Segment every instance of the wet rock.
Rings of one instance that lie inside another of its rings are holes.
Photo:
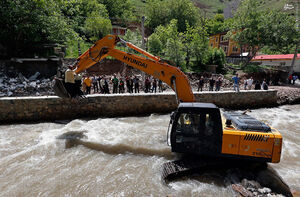
[[[37,72],[35,74],[30,77],[29,78],[30,81],[33,81],[37,79],[37,78],[40,74],[41,73]]]
[[[263,194],[266,194],[271,192],[271,189],[269,188],[263,187],[265,188],[258,189],[258,193],[259,192]]]
[[[7,92],[7,96],[12,96],[13,94],[13,92],[9,91]]]
[[[36,82],[30,82],[29,85],[30,86],[34,88],[36,88],[37,84]]]
[[[254,196],[253,193],[244,188],[242,185],[238,184],[232,184],[232,189],[237,192],[241,194],[242,196],[247,197],[252,197]]]

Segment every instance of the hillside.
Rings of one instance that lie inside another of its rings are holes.
[[[215,14],[219,12],[223,12],[224,10],[224,14],[226,18],[232,16],[232,10],[235,10],[238,6],[241,0],[190,0],[194,2],[195,6],[199,7],[202,10],[206,17],[211,17]],[[261,6],[262,9],[283,9],[284,5],[288,2],[290,1],[286,0],[265,0]],[[130,0],[133,6],[135,7],[134,12],[135,14],[138,18],[145,14],[146,1],[144,0]]]

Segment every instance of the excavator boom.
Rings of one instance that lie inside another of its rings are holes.
[[[108,56],[113,57],[121,61],[158,79],[159,79],[167,84],[176,92],[177,98],[180,102],[196,102],[188,79],[184,73],[178,68],[170,65],[166,63],[160,61],[160,58],[156,57],[132,44],[121,40],[120,38],[114,35],[108,35],[102,39],[98,41],[88,50],[78,58],[75,64],[76,68],[74,72],[79,73],[87,69],[100,61]],[[148,59],[144,57],[121,51],[115,48],[115,47],[118,42],[123,42],[129,47],[150,58]]]

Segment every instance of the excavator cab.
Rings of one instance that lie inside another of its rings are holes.
[[[215,156],[221,154],[222,144],[222,125],[220,111],[214,104],[208,103],[180,103],[178,109],[171,114],[171,118],[170,123],[172,125],[171,130],[168,131],[168,141],[171,146],[173,152],[193,154],[198,154],[211,156]]]

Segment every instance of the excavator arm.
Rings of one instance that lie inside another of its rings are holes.
[[[188,79],[184,73],[178,68],[161,61],[160,58],[153,55],[147,52],[128,42],[121,40],[118,36],[112,35],[108,35],[102,39],[98,41],[89,49],[78,58],[75,64],[76,68],[75,73],[80,73],[99,62],[108,56],[110,56],[123,62],[154,77],[161,80],[167,84],[175,91],[177,96],[177,100],[181,102],[196,102]],[[148,58],[128,53],[115,48],[116,44],[120,42],[142,54],[148,57]]]

